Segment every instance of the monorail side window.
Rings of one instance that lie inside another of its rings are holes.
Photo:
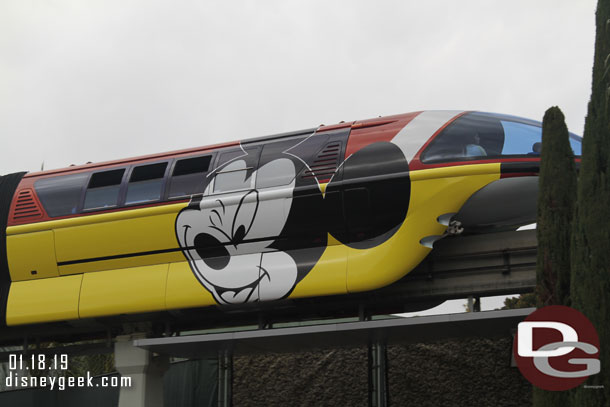
[[[121,182],[125,171],[124,167],[123,169],[119,169],[94,173],[91,177],[87,189],[84,206],[83,210],[102,209],[117,206]]]
[[[80,173],[37,180],[35,183],[35,189],[47,214],[52,217],[64,216],[77,213],[77,210],[83,188],[89,175],[88,173]]]
[[[257,168],[260,148],[255,147],[231,151],[221,154],[218,161],[218,170],[214,179],[213,190],[214,193],[223,193],[254,188],[255,169]]]
[[[161,196],[165,173],[167,166],[167,162],[143,165],[134,168],[132,172],[129,180],[125,204],[137,204],[160,200]]]
[[[187,197],[196,194],[203,193],[206,179],[206,175],[208,171],[212,155],[198,157],[189,158],[178,160],[175,164],[170,182],[168,198],[172,198]]]
[[[540,126],[513,121],[505,120],[500,120],[504,133],[504,141],[501,154],[509,156],[514,155],[518,155],[539,156],[542,139],[542,130]],[[575,156],[581,156],[581,138],[573,134],[569,134],[569,142]]]
[[[220,193],[248,189],[253,186],[252,173],[252,168],[247,166],[246,161],[237,160],[227,165],[224,169],[217,173],[214,182],[214,193]]]
[[[526,124],[517,122],[500,120],[500,122],[504,131],[504,142],[502,148],[502,155],[539,155],[540,151],[535,151],[534,145],[541,142],[542,131],[541,127]]]
[[[504,134],[502,126],[497,118],[475,113],[461,116],[444,129],[432,142],[422,155],[421,159],[425,163],[456,161],[466,161],[480,159],[486,159],[500,155],[504,139]]]
[[[300,145],[304,151],[299,150],[298,153],[305,156],[305,152],[312,154],[301,143],[306,137],[295,137],[276,142],[265,144],[262,151],[259,163],[259,173],[257,174],[256,187],[257,189],[281,186],[289,185],[304,166],[303,157],[299,160],[291,160],[291,156],[285,153],[291,149]],[[264,174],[260,172],[261,168],[265,168]],[[312,142],[315,147],[318,147]],[[309,155],[304,158],[309,158]]]

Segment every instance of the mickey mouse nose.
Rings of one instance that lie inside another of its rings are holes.
[[[194,243],[195,249],[201,259],[205,262],[207,266],[213,269],[218,270],[224,269],[228,265],[230,258],[228,251],[222,243],[212,235],[205,233],[200,233],[195,236]]]

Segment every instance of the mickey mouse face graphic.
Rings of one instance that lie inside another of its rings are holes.
[[[290,210],[295,180],[295,166],[289,158],[279,158],[248,174],[246,159],[237,159],[226,165],[205,190],[203,199],[193,199],[187,208],[180,212],[176,221],[176,235],[193,272],[202,285],[211,293],[219,304],[237,304],[278,299],[287,295],[297,282],[297,265],[289,254],[270,247],[284,227]],[[266,189],[262,192],[252,187],[254,177],[260,181],[270,178],[277,179],[279,173],[288,183],[279,187]],[[215,191],[232,190],[240,191],[210,196],[211,188]]]
[[[312,136],[296,144],[292,139],[269,145],[271,152],[261,154],[260,167],[255,171],[258,154],[249,155],[246,151],[212,171],[206,180],[208,184],[202,196],[193,197],[189,205],[178,214],[175,227],[177,239],[196,278],[214,297],[219,304],[241,304],[251,302],[275,300],[287,297],[295,287],[315,266],[327,248],[328,236],[353,249],[364,250],[382,244],[393,235],[404,220],[408,209],[410,184],[407,163],[400,149],[391,143],[380,142],[364,147],[342,162],[340,153],[328,136]],[[306,162],[320,159],[324,165],[319,165],[326,173],[312,169]],[[336,163],[328,172],[329,152],[335,148]],[[324,194],[319,183],[328,179]]]

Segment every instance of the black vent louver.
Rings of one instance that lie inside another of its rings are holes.
[[[303,173],[303,178],[310,178],[317,177],[318,181],[328,181],[335,172],[339,164],[339,159],[341,151],[341,142],[337,141],[327,144],[318,154],[308,169]]]

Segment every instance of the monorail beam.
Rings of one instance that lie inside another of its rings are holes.
[[[411,273],[396,283],[378,291],[384,295],[398,293],[409,302],[423,300],[461,298],[470,296],[477,297],[530,292],[534,289],[536,282],[535,274],[537,246],[535,229],[518,232],[505,232],[490,234],[448,238],[438,241],[430,255]]]

